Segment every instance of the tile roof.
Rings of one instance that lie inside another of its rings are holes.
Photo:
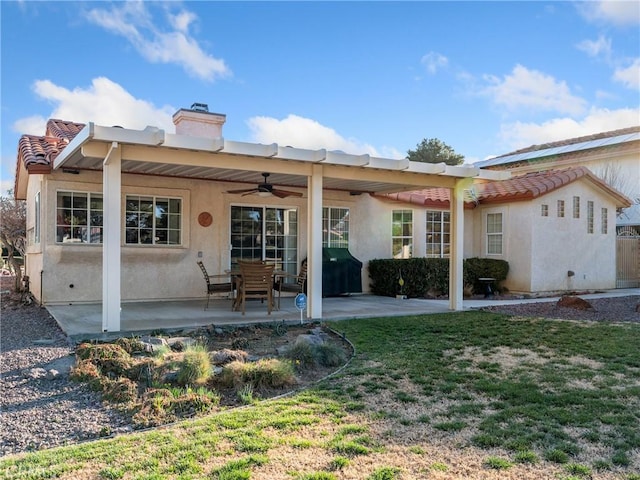
[[[84,128],[85,124],[81,123],[77,123],[56,119],[50,119],[47,123],[45,136],[54,137],[65,139],[69,142]]]
[[[472,208],[479,204],[501,203],[528,200],[542,196],[584,177],[600,188],[605,190],[616,197],[621,206],[628,206],[630,203],[628,199],[605,183],[585,167],[572,167],[561,170],[552,170],[541,172],[535,172],[513,177],[507,180],[474,184],[475,198],[471,191],[465,191],[465,208]],[[379,196],[393,200],[423,206],[432,207],[449,208],[449,189],[443,188],[433,188],[417,191],[389,194]]]
[[[30,173],[37,174],[43,174],[50,173],[55,159],[71,140],[84,128],[85,124],[53,119],[47,121],[45,136],[27,135],[22,135],[18,143],[18,149],[15,179],[14,194],[18,192],[18,187],[20,168],[22,167]]]
[[[45,136],[23,135],[20,139],[18,145],[18,164],[23,163],[25,168],[32,173],[34,169],[43,170],[46,166],[50,169],[53,161],[57,156],[76,135],[84,128],[84,124],[77,123],[54,119],[51,119],[47,122]],[[44,173],[41,170],[37,173]]]

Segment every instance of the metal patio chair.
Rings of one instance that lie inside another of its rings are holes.
[[[307,261],[303,259],[298,275],[278,275],[275,285],[275,289],[278,293],[278,309],[280,309],[280,300],[282,292],[299,293],[306,293],[307,269]],[[293,281],[286,281],[291,280]]]
[[[230,274],[209,275],[202,261],[196,261],[203,274],[206,284],[207,301],[204,310],[208,309],[210,297],[215,294],[227,294],[229,298],[233,298],[233,285]]]

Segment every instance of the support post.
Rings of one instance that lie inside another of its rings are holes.
[[[121,147],[117,142],[113,142],[103,162],[103,251],[102,274],[102,332],[116,332],[121,330],[121,232]]]
[[[322,212],[323,190],[323,166],[317,164],[312,166],[312,174],[308,180],[308,206],[307,233],[308,267],[308,281],[307,285],[308,297],[307,316],[312,319],[322,319]]]
[[[459,311],[463,309],[463,264],[464,254],[463,250],[464,244],[464,189],[469,183],[469,179],[461,179],[456,181],[454,188],[450,189],[450,248],[449,271],[449,306],[450,310]]]

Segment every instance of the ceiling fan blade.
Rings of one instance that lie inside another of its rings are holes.
[[[301,197],[302,197],[302,193],[284,190],[278,189],[273,189],[272,192],[273,195],[278,197],[281,198],[285,198],[290,196]]]
[[[258,191],[257,188],[253,187],[255,188],[240,189],[234,190],[230,190],[225,193],[236,194],[240,194],[257,192]]]

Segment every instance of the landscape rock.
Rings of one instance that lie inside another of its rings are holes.
[[[586,310],[593,309],[593,306],[588,301],[576,296],[563,296],[558,300],[557,305],[559,307],[570,308],[578,310]]]

